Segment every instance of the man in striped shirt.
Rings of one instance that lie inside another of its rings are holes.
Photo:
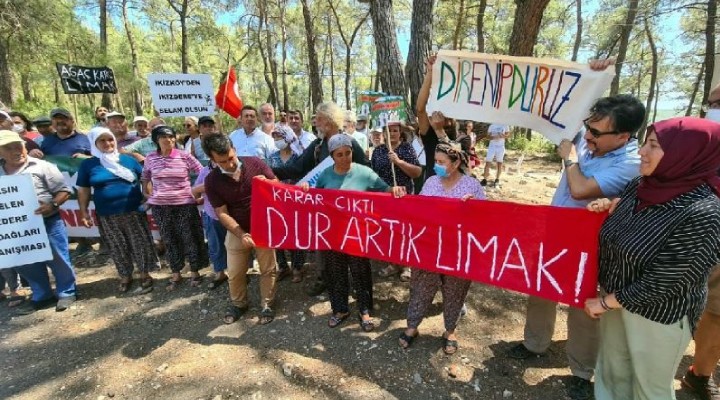
[[[566,168],[552,200],[552,206],[583,208],[591,201],[600,198],[612,198],[618,196],[630,180],[639,175],[640,160],[637,141],[633,137],[644,122],[645,108],[639,100],[629,95],[618,95],[599,99],[590,110],[590,117],[586,119],[584,133],[577,135],[573,142],[564,139],[557,150]],[[566,348],[570,369],[573,375],[568,388],[568,396],[574,400],[591,398],[593,392],[591,382],[597,357],[598,337],[598,322],[590,318],[579,308],[569,308],[568,313],[568,338]],[[556,319],[556,303],[537,297],[530,297],[528,301],[523,342],[510,349],[507,356],[517,359],[538,357],[545,353],[551,343]],[[601,70],[612,64],[613,60],[591,61],[591,68]]]

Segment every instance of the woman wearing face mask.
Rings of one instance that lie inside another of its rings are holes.
[[[100,234],[103,240],[108,246],[120,277],[119,292],[126,293],[132,284],[134,263],[140,273],[140,286],[144,292],[152,291],[153,280],[149,272],[159,266],[148,224],[146,213],[139,210],[143,200],[140,182],[142,168],[138,162],[130,156],[118,153],[115,137],[109,129],[102,127],[91,129],[88,134],[92,157],[84,160],[80,166],[77,176],[78,201],[83,225],[90,228],[93,221],[88,211],[90,196],[92,191]]]
[[[190,264],[191,274],[190,284],[195,287],[200,285],[201,277],[198,271],[208,265],[208,253],[196,200],[191,189],[189,177],[191,173],[197,174],[201,173],[202,165],[190,154],[175,148],[176,140],[175,130],[167,126],[159,125],[151,131],[152,141],[157,145],[157,152],[151,153],[145,159],[142,177],[144,193],[149,197],[147,203],[152,206],[152,214],[159,227],[161,237],[166,247],[166,255],[172,271],[172,277],[168,284],[167,290],[174,290],[182,281],[181,271],[184,266],[186,255]]]
[[[588,210],[598,212],[611,211],[610,215],[603,225],[599,235],[599,280],[602,296],[586,300],[585,311],[591,318],[600,318],[600,340],[595,376],[595,398],[599,400],[642,399],[675,399],[674,380],[677,368],[705,305],[709,273],[720,259],[720,180],[716,174],[720,165],[720,124],[702,119],[684,117],[658,122],[648,128],[646,140],[639,152],[641,158],[640,177],[630,182],[618,200],[599,199],[588,204]]]
[[[418,178],[422,172],[420,165],[412,145],[406,141],[405,137],[402,132],[404,124],[398,121],[388,123],[388,128],[390,140],[389,145],[381,144],[373,149],[371,161],[371,168],[389,185],[405,186],[407,193],[414,193],[414,183],[413,179]],[[378,272],[378,275],[382,277],[389,277],[400,273],[400,280],[405,282],[410,280],[410,268],[389,264]]]
[[[278,124],[272,132],[272,136],[278,151],[272,154],[268,159],[268,165],[274,169],[290,164],[300,156],[294,152],[291,145],[298,140],[293,131],[287,126]],[[290,250],[292,267],[292,283],[300,283],[303,279],[302,269],[305,263],[306,255],[305,251],[301,250]],[[277,249],[276,256],[279,269],[276,280],[281,281],[291,274],[285,250]],[[295,184],[296,182],[291,179],[285,179],[282,183]]]
[[[13,123],[11,130],[19,135],[25,142],[27,151],[30,151],[35,149],[39,150],[39,146],[34,140],[42,136],[37,132],[32,130],[32,123],[25,114],[16,111],[12,111],[8,113]]]
[[[443,351],[448,355],[453,354],[458,350],[458,344],[455,330],[471,281],[451,276],[419,269],[413,269],[410,282],[411,288],[411,294],[407,314],[407,328],[400,337],[399,344],[404,349],[408,349],[418,334],[418,328],[425,316],[438,289],[442,291],[443,301],[443,316],[446,331],[443,336]],[[484,191],[478,180],[466,174],[468,157],[457,142],[437,144],[435,151],[434,168],[435,175],[430,177],[425,183],[419,195],[460,199],[464,201],[471,199],[485,199]]]
[[[350,316],[348,302],[349,291],[348,268],[352,276],[361,327],[366,333],[374,330],[375,325],[369,313],[373,309],[372,290],[372,277],[369,260],[365,258],[353,256],[335,251],[325,251],[323,257],[325,264],[328,290],[333,314],[327,323],[330,328],[336,327]],[[374,172],[369,167],[352,162],[353,154],[353,140],[350,136],[343,134],[336,134],[328,140],[328,149],[335,164],[321,172],[317,180],[316,188],[321,189],[385,192],[393,193],[394,197],[402,197],[407,193],[404,186],[391,187],[386,183]],[[304,190],[308,190],[309,185],[305,182],[300,186]]]

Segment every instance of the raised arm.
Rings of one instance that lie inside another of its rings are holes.
[[[416,115],[418,119],[418,133],[424,136],[430,126],[429,117],[426,110],[427,103],[429,99],[432,82],[432,69],[436,59],[437,55],[430,55],[425,63],[426,71],[423,83],[419,92],[416,107]]]

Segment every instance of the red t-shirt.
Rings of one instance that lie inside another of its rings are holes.
[[[271,169],[263,161],[256,157],[238,157],[241,163],[241,175],[239,181],[235,181],[230,175],[224,174],[219,168],[215,168],[205,179],[205,194],[211,205],[215,208],[227,206],[228,214],[239,224],[243,231],[250,233],[250,214],[252,179],[256,176],[264,176],[269,179],[274,179],[276,178]]]

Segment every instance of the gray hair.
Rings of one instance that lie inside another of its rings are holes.
[[[322,116],[334,122],[337,132],[343,126],[345,115],[344,111],[334,102],[326,102],[318,105],[316,109],[316,117]]]

